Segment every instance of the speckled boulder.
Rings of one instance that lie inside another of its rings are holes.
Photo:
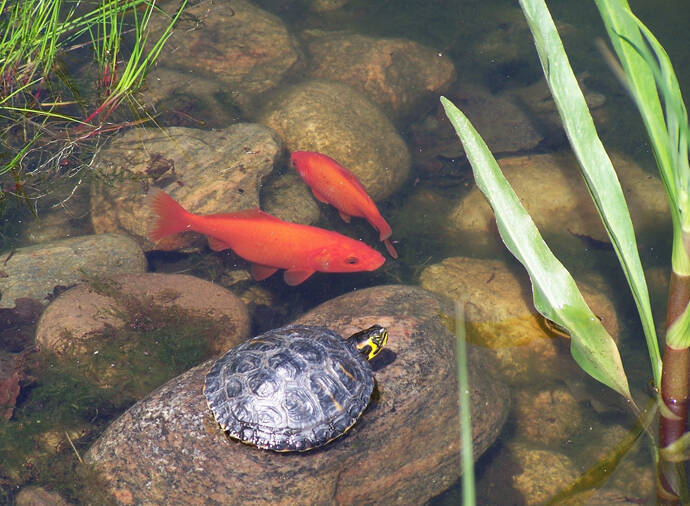
[[[211,2],[188,4],[174,31],[157,60],[157,67],[175,69],[185,73],[214,79],[218,84],[217,95],[226,94],[224,105],[235,104],[241,108],[247,107],[256,96],[278,85],[284,75],[298,63],[300,56],[298,45],[281,20],[276,16],[245,0],[215,0]],[[170,22],[169,16],[157,16],[152,23],[151,32],[162,31]],[[155,83],[158,78],[155,69],[149,77],[149,82]],[[160,97],[163,104],[165,97]],[[178,8],[174,3],[171,7]]]
[[[458,300],[464,304],[468,339],[496,351],[503,374],[512,381],[531,380],[530,372],[550,377],[559,376],[562,372],[554,363],[570,363],[567,351],[570,342],[547,329],[540,314],[534,309],[529,278],[523,267],[516,263],[509,266],[499,260],[452,257],[424,269],[420,277],[420,283],[424,288]],[[619,327],[618,321],[613,305],[604,293],[580,283],[583,295],[608,331],[617,339]]]
[[[275,133],[260,125],[243,123],[213,132],[174,126],[166,131],[155,128],[132,129],[115,138],[101,150],[94,163],[95,168],[112,180],[105,182],[96,182],[92,188],[91,207],[93,228],[98,232],[124,232],[136,238],[147,251],[155,246],[147,237],[157,218],[147,202],[150,187],[162,188],[189,211],[200,214],[207,214],[236,211],[242,209],[259,207],[259,188],[265,177],[272,171],[281,151],[281,144]],[[156,248],[169,250],[189,247],[201,238],[193,232],[162,239],[157,243]]]
[[[333,158],[350,170],[358,177],[374,201],[385,199],[399,189],[409,175],[410,157],[405,143],[391,123],[381,111],[363,95],[345,84],[321,80],[309,80],[287,88],[265,104],[259,117],[260,122],[278,132],[289,151],[308,150],[321,152]]]
[[[309,72],[312,77],[342,81],[365,95],[393,119],[401,119],[411,115],[425,99],[435,98],[455,80],[455,70],[451,60],[437,51],[410,40],[399,38],[376,38],[359,34],[310,30],[302,35],[308,40],[307,49],[310,55],[311,68]]]
[[[211,364],[210,360],[167,383],[116,420],[86,454],[87,461],[93,464],[118,502],[125,504],[159,503],[176,504],[362,504],[376,502],[386,504],[420,504],[447,488],[460,474],[454,336],[444,327],[443,320],[453,308],[448,300],[415,287],[382,286],[347,294],[327,302],[300,318],[297,323],[325,325],[344,336],[377,322],[389,327],[389,344],[373,364],[378,389],[361,419],[345,436],[320,449],[305,453],[280,454],[254,448],[225,437],[212,416],[202,392],[205,375]],[[472,347],[468,357],[473,418],[473,448],[476,457],[492,444],[504,422],[508,407],[508,391],[486,373],[492,369],[488,350]]]
[[[15,299],[28,297],[47,303],[46,297],[52,296],[56,287],[66,287],[79,283],[85,275],[104,276],[122,273],[144,272],[147,267],[146,259],[141,249],[135,241],[123,235],[115,234],[103,234],[69,238],[17,249],[5,259],[2,271],[7,275],[0,278],[0,308],[10,308],[15,306]]]

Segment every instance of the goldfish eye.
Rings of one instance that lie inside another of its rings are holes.
[[[350,256],[345,259],[345,263],[353,265],[358,263],[359,261],[358,257]]]

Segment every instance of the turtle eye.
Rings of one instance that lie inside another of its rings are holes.
[[[346,263],[352,265],[356,264],[360,261],[359,260],[357,257],[353,256],[350,256],[345,259],[345,261]]]

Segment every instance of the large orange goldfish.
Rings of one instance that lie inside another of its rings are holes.
[[[362,242],[331,231],[300,224],[285,222],[258,209],[246,210],[228,214],[196,215],[187,211],[166,193],[160,190],[153,198],[152,207],[159,216],[156,227],[150,234],[152,240],[157,241],[166,236],[189,230],[206,235],[211,249],[218,251],[230,248],[238,255],[251,263],[251,273],[256,280],[262,280],[270,276],[279,269],[285,269],[284,280],[289,285],[297,285],[309,278],[315,271],[337,273],[372,271],[380,267],[386,261],[382,255]]]
[[[291,156],[291,161],[302,178],[311,189],[315,198],[324,203],[333,205],[338,210],[341,217],[344,221],[349,223],[352,216],[365,218],[380,234],[380,238],[393,258],[397,258],[398,254],[389,240],[392,232],[390,226],[381,215],[373,201],[355,175],[331,158],[321,153],[305,151],[294,151]]]

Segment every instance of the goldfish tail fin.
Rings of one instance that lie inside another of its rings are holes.
[[[190,214],[178,203],[164,191],[160,190],[151,196],[151,205],[154,211],[159,216],[155,227],[149,234],[151,240],[157,241],[167,236],[176,234],[189,228],[190,221],[189,218]]]
[[[392,258],[396,259],[398,258],[398,254],[396,250],[390,241],[390,240],[386,239],[383,241],[387,251],[388,251]]]
[[[379,216],[375,219],[370,220],[370,222],[375,229],[379,231],[380,235],[379,241],[383,241],[389,238],[392,234],[392,230],[390,226],[383,217]]]

